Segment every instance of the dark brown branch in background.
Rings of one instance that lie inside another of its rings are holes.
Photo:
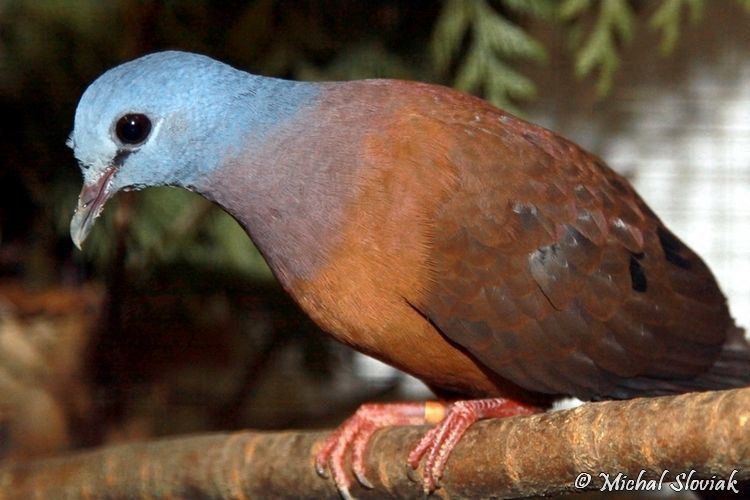
[[[675,473],[695,469],[705,477],[715,475],[727,477],[737,468],[736,480],[750,478],[750,388],[730,391],[688,394],[681,396],[588,404],[572,410],[478,423],[467,434],[452,454],[439,495],[457,498],[496,496],[525,496],[574,490],[573,481],[581,471],[595,476],[590,488],[599,485],[598,472],[623,473],[635,478],[642,468],[649,477],[657,477],[665,468]],[[316,476],[311,460],[326,432],[285,432],[277,433],[243,432],[191,437],[119,446],[59,458],[0,466],[0,498],[122,497],[297,498],[338,498],[331,481]],[[392,428],[377,433],[369,451],[368,472],[376,490],[354,489],[354,495],[364,498],[391,496],[406,498],[421,497],[420,486],[408,479],[404,460],[424,428]]]

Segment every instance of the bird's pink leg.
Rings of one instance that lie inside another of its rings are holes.
[[[317,473],[325,477],[327,465],[342,496],[346,499],[350,498],[351,481],[344,468],[346,451],[352,450],[352,469],[357,480],[365,487],[373,487],[365,475],[365,452],[370,439],[377,429],[390,426],[436,424],[422,439],[409,456],[408,463],[413,469],[417,468],[423,456],[427,456],[423,474],[423,483],[426,493],[434,491],[442,474],[451,451],[472,424],[481,419],[531,414],[540,410],[536,408],[501,398],[491,399],[458,401],[449,405],[435,401],[424,402],[363,405],[332,434],[326,440],[315,460]]]
[[[365,475],[365,452],[370,439],[378,429],[390,426],[434,424],[444,419],[446,407],[445,403],[431,402],[415,402],[383,404],[363,404],[355,414],[339,426],[337,430],[328,437],[320,451],[316,455],[315,464],[318,474],[325,477],[327,466],[343,498],[351,498],[350,492],[351,481],[344,467],[346,452],[351,448],[352,458],[352,469],[357,479],[364,487],[373,487]]]
[[[468,428],[479,420],[491,418],[502,418],[520,415],[527,415],[539,412],[538,408],[502,398],[467,400],[457,401],[451,404],[448,410],[447,416],[427,433],[409,455],[408,464],[413,469],[417,469],[422,458],[426,455],[423,471],[423,486],[426,494],[433,492],[437,487],[451,452]]]

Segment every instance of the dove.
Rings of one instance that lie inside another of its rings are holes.
[[[368,487],[364,459],[369,439],[378,428],[391,425],[434,424],[407,459],[413,469],[424,461],[422,482],[427,493],[438,487],[451,450],[476,420],[538,412],[557,398],[571,396],[586,400],[629,398],[745,386],[750,378],[750,348],[731,316],[723,293],[705,262],[666,227],[627,181],[597,157],[550,131],[515,117],[482,100],[442,86],[416,82],[377,79],[343,82],[297,82],[249,74],[203,55],[168,50],[142,57],[106,71],[85,90],[78,105],[69,144],[82,169],[84,183],[70,227],[72,240],[80,247],[106,203],[117,191],[174,185],[200,194],[234,216],[263,255],[280,284],[314,321],[337,340],[423,380],[442,400],[364,405],[327,440],[314,462],[321,475],[330,472],[343,497],[350,497],[354,478]],[[351,472],[343,465],[346,454],[352,453]]]

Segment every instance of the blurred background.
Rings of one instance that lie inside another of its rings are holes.
[[[460,0],[428,1],[286,0],[225,1],[71,0],[0,0],[0,336],[0,458],[37,457],[66,449],[190,432],[251,427],[271,429],[333,426],[365,401],[429,396],[417,381],[328,340],[282,292],[247,237],[232,219],[194,194],[167,188],[120,194],[109,203],[82,253],[74,249],[66,232],[82,179],[74,159],[64,142],[71,130],[76,101],[89,82],[114,65],[152,51],[172,48],[200,52],[255,73],[298,79],[408,78],[455,86],[568,136],[628,176],[667,224],[706,259],[718,277],[740,324],[750,322],[750,0]]]

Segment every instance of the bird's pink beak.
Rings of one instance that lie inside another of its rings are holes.
[[[77,207],[71,220],[70,227],[70,231],[71,237],[75,245],[80,249],[82,245],[92,228],[96,219],[100,214],[107,200],[111,197],[113,193],[110,188],[111,180],[116,170],[116,166],[113,165],[106,168],[103,173],[95,182],[84,185],[79,195]]]

